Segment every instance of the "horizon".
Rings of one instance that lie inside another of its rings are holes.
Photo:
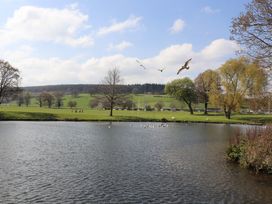
[[[173,1],[169,2],[159,1],[127,1],[119,0],[110,4],[106,1],[95,0],[91,1],[47,1],[39,2],[32,0],[17,1],[1,0],[0,25],[0,48],[1,58],[20,70],[22,78],[21,87],[38,86],[77,84],[99,84],[110,68],[119,67],[125,84],[138,84],[153,83],[164,84],[178,77],[186,77],[195,78],[198,74],[207,69],[216,69],[228,59],[235,57],[235,53],[239,48],[237,43],[229,39],[229,29],[232,18],[244,10],[244,6],[249,0],[238,1],[218,2],[207,0],[200,2]],[[178,69],[188,58],[193,58],[189,70],[185,70],[180,76],[175,75]],[[148,68],[144,71],[135,60],[139,60]],[[156,69],[167,68],[162,74]]]

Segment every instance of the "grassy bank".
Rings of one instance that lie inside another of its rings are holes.
[[[194,122],[217,123],[225,123],[248,124],[264,124],[272,121],[272,115],[234,115],[231,120],[226,119],[223,114],[215,114],[207,116],[203,115],[203,113],[196,113],[195,115],[191,115],[187,112],[156,111],[138,111],[116,110],[114,112],[114,116],[112,117],[109,116],[109,111],[104,110],[84,109],[83,113],[79,113],[67,108],[60,109],[32,107],[3,106],[2,106],[0,106],[0,120],[35,120],[46,121],[50,120],[63,121],[158,121],[181,122]]]
[[[242,133],[238,132],[230,141],[230,145],[227,151],[227,158],[232,161],[239,163],[243,167],[252,169],[258,173],[260,171],[272,174],[272,125],[261,128],[252,128],[246,131],[246,133]]]

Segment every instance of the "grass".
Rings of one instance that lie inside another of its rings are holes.
[[[105,110],[85,109],[83,113],[76,113],[68,108],[54,109],[56,108],[41,108],[36,106],[26,107],[20,107],[13,105],[8,106],[0,106],[0,120],[50,120],[73,121],[158,121],[181,122],[193,122],[216,123],[226,123],[249,124],[263,124],[268,123],[272,121],[272,115],[233,115],[232,119],[229,120],[225,118],[223,114],[215,114],[206,116],[201,113],[196,113],[195,115],[191,115],[187,112],[156,111],[136,111],[118,110],[114,110],[114,116],[112,117],[109,116],[109,111]]]
[[[169,107],[173,104],[178,108],[187,108],[187,105],[181,102],[170,96],[166,95],[161,95],[141,94],[130,94],[131,97],[137,107],[142,108],[146,105],[150,105],[153,107],[158,101],[162,101],[164,103],[164,107],[170,108]],[[64,108],[68,108],[68,105],[67,105],[70,100],[78,102],[77,103],[77,107],[87,109],[85,108],[89,108],[89,104],[92,99],[94,99],[94,96],[90,96],[89,94],[79,94],[78,97],[74,97],[71,95],[65,95],[63,98]],[[33,106],[38,107],[39,105],[35,97],[34,96],[31,100],[31,106]],[[203,108],[203,104],[201,104],[196,106],[196,107],[201,108]],[[15,100],[10,104],[15,105],[17,105],[16,104]]]
[[[258,173],[259,171],[266,172],[272,175],[272,125],[269,125],[263,128],[252,128],[246,131],[246,133],[237,132],[235,136],[230,140],[230,145],[227,151],[227,158],[232,161],[239,163],[243,167],[252,169]]]

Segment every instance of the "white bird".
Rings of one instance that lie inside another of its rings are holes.
[[[136,61],[139,65],[140,66],[144,69],[146,69],[146,68],[140,61],[136,59]]]
[[[184,65],[178,70],[177,75],[184,69],[188,69],[187,70],[191,67],[188,66],[189,62],[193,59],[191,57],[190,59],[186,61]]]

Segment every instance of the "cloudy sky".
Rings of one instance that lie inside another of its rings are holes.
[[[205,69],[215,69],[227,59],[232,58],[239,45],[229,39],[229,30],[231,19],[239,14],[250,0],[226,0],[222,1],[206,0],[189,1],[185,0],[116,0],[112,1],[106,0],[83,0],[79,1],[59,0],[0,0],[0,59],[6,60],[21,71],[23,86],[57,84],[100,83],[109,68],[119,67],[125,83],[165,83],[178,77],[188,76],[192,79]],[[190,70],[182,72],[180,76],[176,75],[177,68],[189,58],[193,58]],[[144,70],[137,64],[136,59],[140,60],[148,69]],[[156,70],[160,68],[166,68],[163,73]]]

